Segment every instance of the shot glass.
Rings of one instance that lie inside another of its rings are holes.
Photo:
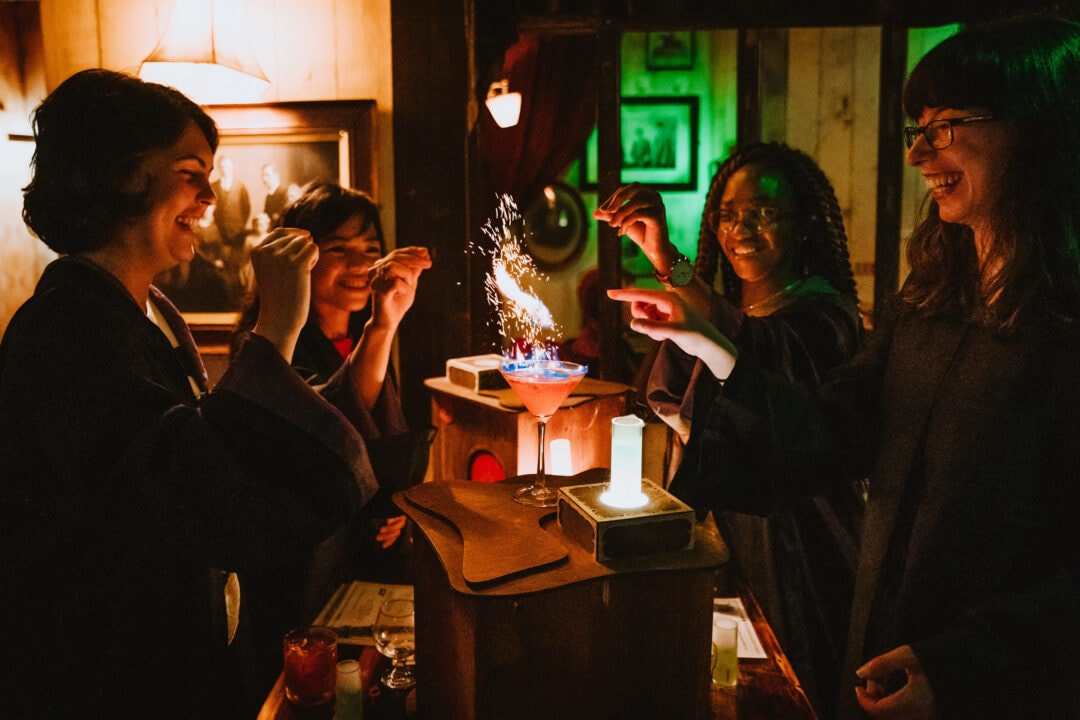
[[[712,682],[718,686],[725,688],[735,688],[738,683],[738,624],[734,619],[722,617],[714,618],[712,633]]]
[[[331,628],[316,626],[294,629],[286,634],[283,641],[284,665],[284,681],[286,698],[293,705],[304,707],[313,707],[334,702],[337,672],[337,637]]]
[[[337,662],[336,713],[335,720],[363,720],[363,705],[362,676],[360,663],[353,659],[345,659]]]

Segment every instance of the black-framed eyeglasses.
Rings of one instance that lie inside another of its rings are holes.
[[[923,126],[908,126],[903,128],[906,146],[910,149],[920,135],[924,136],[931,148],[938,150],[949,147],[954,141],[953,126],[995,120],[994,116],[988,114],[956,118],[941,119],[932,121]]]
[[[775,225],[779,220],[789,217],[794,217],[798,213],[775,207],[763,206],[761,207],[749,207],[737,212],[730,209],[721,209],[717,215],[717,232],[725,235],[731,233],[739,224],[745,227],[752,233],[758,233]]]

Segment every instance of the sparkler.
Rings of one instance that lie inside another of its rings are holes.
[[[530,283],[549,279],[537,270],[524,245],[522,234],[528,231],[513,199],[505,194],[500,196],[495,218],[485,223],[482,230],[492,242],[490,251],[473,246],[482,255],[491,255],[492,270],[485,278],[485,288],[488,299],[499,312],[499,330],[504,339],[514,337],[513,348],[506,353],[499,371],[530,413],[537,417],[538,437],[537,471],[531,482],[517,489],[514,494],[514,501],[528,506],[553,507],[557,504],[557,491],[546,486],[545,459],[545,430],[547,422],[588,371],[587,366],[560,362],[553,338],[558,329],[548,308],[531,289]],[[512,322],[521,329],[508,334],[508,324]]]
[[[520,359],[542,360],[557,359],[557,352],[551,339],[560,331],[550,311],[532,289],[532,284],[549,280],[546,275],[538,271],[524,245],[525,224],[512,197],[504,193],[500,197],[495,216],[484,224],[482,230],[491,242],[490,247],[471,245],[473,252],[492,258],[491,271],[486,275],[484,285],[488,302],[497,310],[499,318],[499,333],[504,338],[522,338],[523,344],[514,343],[513,352]]]

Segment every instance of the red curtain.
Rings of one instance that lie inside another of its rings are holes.
[[[509,80],[509,90],[521,92],[523,97],[519,123],[513,127],[500,129],[484,106],[481,111],[479,142],[482,169],[493,207],[496,195],[507,193],[522,207],[547,184],[559,178],[582,151],[596,121],[596,38],[592,35],[543,36],[524,34],[504,53],[503,76]]]

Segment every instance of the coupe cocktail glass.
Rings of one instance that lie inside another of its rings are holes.
[[[538,455],[536,476],[533,482],[517,490],[514,495],[515,501],[521,504],[536,507],[554,507],[557,503],[557,491],[546,486],[545,465],[545,431],[547,422],[586,374],[588,367],[580,364],[555,360],[523,360],[506,358],[500,369],[503,376],[530,413],[538,419]]]

